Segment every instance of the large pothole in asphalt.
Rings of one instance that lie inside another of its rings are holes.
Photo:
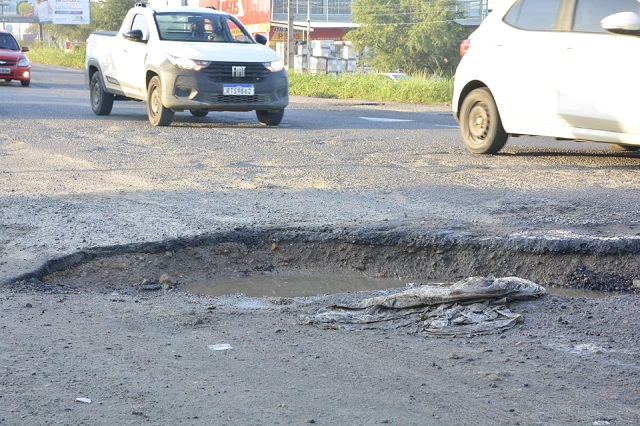
[[[241,293],[251,296],[298,296],[399,287],[407,283],[450,282],[469,276],[516,276],[536,282],[544,286],[605,291],[634,291],[640,278],[639,239],[602,240],[582,238],[558,239],[530,238],[483,238],[460,234],[425,234],[383,229],[335,230],[271,229],[267,230],[238,230],[200,236],[195,238],[90,249],[48,262],[36,272],[20,278],[22,283],[37,282],[41,289],[57,291],[82,289],[103,292],[136,292],[171,287],[198,293],[219,294]]]

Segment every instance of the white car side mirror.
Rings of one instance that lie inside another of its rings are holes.
[[[640,36],[640,14],[633,12],[621,12],[605,17],[601,22],[601,27],[609,32],[617,34],[623,34]]]

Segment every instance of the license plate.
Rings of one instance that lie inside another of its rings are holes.
[[[247,95],[249,96],[254,95],[254,86],[246,84],[238,85],[226,85],[226,83],[223,87],[223,95]]]
[[[0,68],[0,74],[11,74],[11,69],[9,68]]]

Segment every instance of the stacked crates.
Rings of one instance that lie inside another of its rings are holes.
[[[309,72],[314,75],[321,74],[338,75],[344,73],[352,73],[356,72],[356,66],[357,58],[351,42],[319,40],[311,41],[311,45],[303,44],[298,45],[294,57],[294,71],[297,73],[305,73]]]

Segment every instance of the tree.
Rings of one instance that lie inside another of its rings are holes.
[[[92,15],[92,22],[96,29],[112,31],[119,30],[122,23],[127,13],[137,2],[136,0],[97,0],[92,2],[92,7],[91,11]]]
[[[457,0],[355,0],[353,4],[353,21],[362,25],[347,34],[346,38],[353,41],[359,51],[368,51],[371,58],[370,64],[377,69],[387,71],[394,71],[399,68],[409,73],[421,73],[443,75],[452,75],[459,61],[459,42],[469,36],[471,30],[455,22]]]

